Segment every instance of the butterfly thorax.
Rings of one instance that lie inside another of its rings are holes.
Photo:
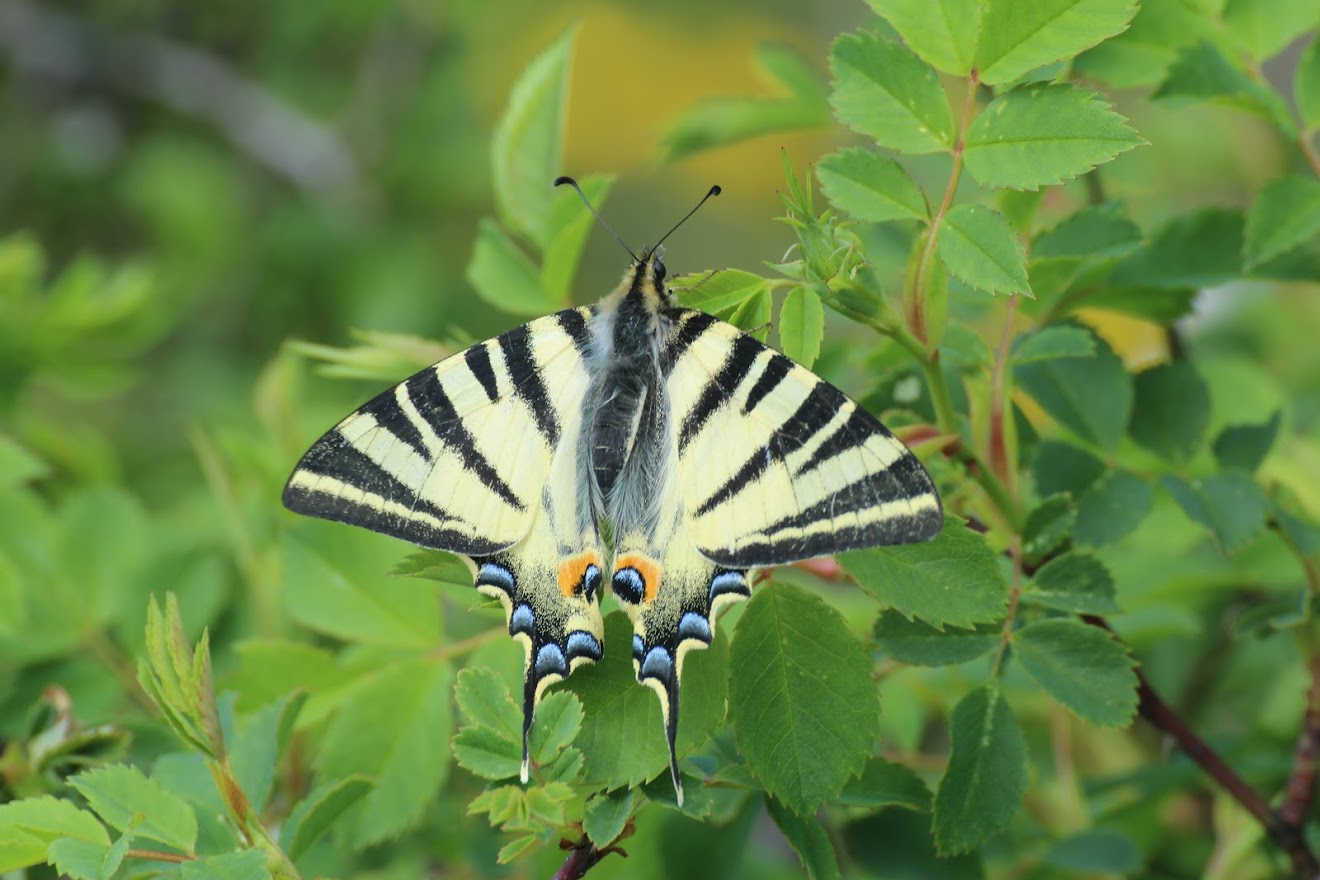
[[[629,269],[619,287],[598,306],[594,320],[593,350],[588,362],[592,380],[583,401],[585,423],[590,427],[582,434],[578,466],[590,491],[581,496],[590,500],[590,510],[581,511],[585,518],[606,519],[619,531],[654,533],[658,514],[656,491],[668,462],[667,447],[670,413],[660,366],[661,344],[668,329],[665,311],[672,302],[663,285],[664,265],[657,258],[637,260]]]

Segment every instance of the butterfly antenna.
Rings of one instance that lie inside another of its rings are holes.
[[[553,185],[557,187],[566,184],[574,188],[586,206],[600,223],[632,257],[635,262],[639,259],[622,239],[606,222],[596,210],[576,180],[568,176],[560,176],[555,180]]]
[[[659,248],[661,244],[702,206],[710,197],[720,195],[723,189],[718,185],[713,185],[698,203],[663,236],[651,250],[653,252]]]

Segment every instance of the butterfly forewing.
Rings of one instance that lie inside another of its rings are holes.
[[[670,357],[668,387],[676,434],[679,476],[690,535],[702,555],[721,565],[739,568],[778,565],[855,548],[924,540],[937,534],[943,521],[937,492],[921,464],[880,422],[834,387],[790,359],[725,323],[710,320],[700,312],[677,312],[670,347],[682,350]]]
[[[299,463],[284,490],[284,505],[297,512],[357,525],[429,547],[469,555],[486,555],[514,545],[529,529],[565,419],[574,417],[587,381],[577,331],[584,317],[575,310],[534,321],[425,369],[367,403],[318,440]]]

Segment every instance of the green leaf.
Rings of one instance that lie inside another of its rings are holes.
[[[950,272],[968,285],[992,293],[1019,293],[1032,297],[1026,270],[1023,248],[1012,227],[998,212],[980,205],[957,205],[947,213],[939,237],[939,252]]]
[[[1069,494],[1057,493],[1045,498],[1029,512],[1022,534],[1022,550],[1028,557],[1039,558],[1059,547],[1068,539],[1077,520],[1077,511]]]
[[[1052,418],[1081,437],[1106,449],[1116,448],[1128,422],[1133,396],[1132,378],[1125,370],[1121,361],[1103,341],[1096,338],[1096,352],[1090,357],[1059,358],[1018,365],[1014,371],[1015,380]]]
[[[896,806],[919,812],[928,812],[931,807],[931,795],[926,785],[916,773],[905,765],[888,761],[880,757],[871,757],[860,776],[850,781],[845,787],[838,802],[845,805],[867,807]]]
[[[1135,665],[1124,646],[1105,630],[1070,618],[1057,618],[1032,622],[1014,632],[1012,638],[1014,657],[1034,680],[1055,699],[1084,719],[1105,726],[1124,726],[1131,721],[1136,712],[1138,701]]]
[[[1225,33],[1235,40],[1255,61],[1262,62],[1274,56],[1300,35],[1320,25],[1320,6],[1283,0],[1228,0],[1224,7],[1222,17]]]
[[[192,807],[154,780],[149,779],[136,769],[125,765],[111,765],[78,774],[69,781],[87,801],[90,808],[108,824],[122,832],[132,827],[136,836],[149,839],[186,852],[192,851],[197,838],[197,821]],[[134,819],[140,813],[140,822]]]
[[[292,534],[285,540],[285,601],[292,619],[310,628],[339,638],[396,647],[426,648],[434,646],[439,636],[439,616],[435,594],[416,583],[380,577],[366,581],[342,553],[332,559],[320,547],[314,547]],[[343,536],[340,547],[348,547],[362,538]]]
[[[90,813],[74,805],[71,801],[47,796],[8,801],[0,805],[0,829],[12,829],[32,836],[44,844],[59,838],[74,838],[92,843],[109,846],[110,840],[103,825]]]
[[[1113,201],[1099,205],[1089,206],[1070,215],[1054,227],[1038,235],[1032,247],[1032,259],[1102,257],[1114,257],[1127,253],[1142,241],[1141,229],[1123,212],[1122,207]]]
[[[935,72],[908,49],[875,33],[846,34],[835,41],[830,54],[830,65],[834,78],[834,91],[830,101],[842,123],[874,139],[881,146],[911,155],[950,150],[953,142],[954,123],[947,98]]]
[[[501,865],[510,863],[530,847],[541,842],[537,836],[531,835],[525,835],[516,838],[503,846],[498,852],[496,862]]]
[[[306,698],[306,694],[285,696],[253,713],[245,719],[230,744],[229,755],[232,768],[241,788],[256,811],[264,810],[271,793],[276,775],[276,763],[284,744],[281,734],[291,728]]]
[[[1109,277],[1113,283],[1160,287],[1213,287],[1236,279],[1242,275],[1241,256],[1243,245],[1243,217],[1239,211],[1219,208],[1205,208],[1174,218],[1152,234],[1147,244],[1119,262]]]
[[[1251,473],[1257,469],[1275,442],[1281,422],[1281,411],[1277,409],[1268,422],[1258,425],[1234,425],[1226,427],[1215,439],[1213,446],[1215,457],[1223,469],[1235,468]]]
[[[785,87],[789,94],[785,97],[722,96],[699,101],[670,122],[661,136],[661,155],[666,162],[711,147],[735,143],[764,134],[823,127],[829,124],[829,111],[821,76],[796,50],[785,46],[763,45],[756,49],[757,67],[771,79]]]
[[[1192,365],[1183,361],[1157,365],[1136,375],[1134,383],[1134,399],[1130,433],[1138,444],[1171,461],[1185,461],[1199,449],[1210,418],[1210,396],[1206,385]]]
[[[765,784],[766,790],[801,815],[808,815],[839,793],[847,780],[861,771],[871,751],[879,720],[879,708],[867,654],[836,611],[814,595],[787,584],[772,582],[756,590],[738,622],[732,646],[729,711],[736,740],[750,770]]]
[[[636,793],[633,788],[594,795],[587,801],[583,819],[583,829],[598,848],[603,848],[613,843],[623,831],[633,813]]]
[[[1180,101],[1195,101],[1214,100],[1259,116],[1279,127],[1287,134],[1294,134],[1294,128],[1288,108],[1275,92],[1253,80],[1207,38],[1183,48],[1168,72],[1167,76],[1151,97],[1158,99],[1172,99]]]
[[[982,82],[992,85],[1009,82],[1036,68],[1073,56],[1122,31],[1137,11],[1136,0],[1034,0],[1029,4],[1008,0],[987,0],[982,20],[976,58]]]
[[[507,105],[496,126],[491,145],[492,181],[501,222],[531,240],[543,253],[550,238],[550,221],[554,196],[552,181],[563,172],[562,155],[568,94],[569,71],[577,28],[572,26],[526,65],[510,91]]]
[[[980,534],[964,527],[961,520],[946,514],[942,532],[933,541],[852,551],[838,555],[838,561],[860,586],[884,605],[908,617],[918,617],[937,627],[948,625],[964,628],[999,619],[1007,605],[1007,587],[995,553]]]
[[[605,655],[601,662],[577,670],[563,687],[580,698],[585,716],[575,743],[585,756],[584,781],[606,789],[631,788],[666,771],[668,759],[658,700],[649,688],[638,686],[632,663],[632,624],[622,612],[605,616]],[[696,750],[724,723],[728,677],[728,640],[718,631],[710,649],[689,651],[684,658],[676,751],[680,758]],[[663,784],[669,785],[667,772]]]
[[[109,875],[104,873],[103,867],[110,850],[109,844],[102,844],[76,839],[59,839],[50,844],[48,857],[49,863],[56,868],[60,876],[80,880],[110,880]]]
[[[281,827],[280,837],[283,848],[290,858],[296,861],[301,858],[320,837],[350,808],[370,792],[375,785],[369,778],[359,775],[354,775],[319,786],[296,804]]]
[[[962,77],[970,72],[976,48],[982,14],[982,3],[977,0],[867,0],[875,12],[887,20],[908,46],[924,61],[943,72]]]
[[[1070,180],[1144,142],[1119,114],[1098,96],[1068,84],[1042,84],[1012,90],[995,98],[975,119],[967,132],[964,155],[967,171],[983,186],[1034,190],[1042,186]]]
[[[1302,54],[1295,71],[1293,85],[1294,97],[1301,117],[1308,132],[1320,127],[1320,40],[1312,40]]]
[[[529,733],[529,750],[531,759],[539,765],[547,765],[554,761],[561,751],[573,742],[582,725],[584,714],[581,702],[571,692],[559,691],[544,696],[537,708],[532,727]]]
[[[1073,534],[1078,543],[1090,546],[1100,546],[1116,542],[1137,528],[1151,510],[1154,492],[1152,485],[1127,471],[1115,470],[1108,472],[1077,498],[1078,515]]]
[[[184,862],[180,867],[180,876],[185,880],[270,880],[271,876],[267,867],[265,854],[260,849],[250,849],[242,852],[211,856],[198,860]]]
[[[1068,443],[1057,441],[1041,441],[1036,447],[1034,459],[1030,468],[1036,479],[1036,489],[1042,496],[1055,495],[1061,492],[1069,492],[1075,499],[1095,484],[1105,473],[1105,463],[1095,456]]]
[[[1234,470],[1211,475],[1192,482],[1173,476],[1166,476],[1160,483],[1175,499],[1191,519],[1209,529],[1222,549],[1227,553],[1235,552],[1259,536],[1265,530],[1269,505],[1261,489],[1248,474]]]
[[[867,150],[850,148],[826,157],[816,166],[816,173],[824,192],[832,204],[859,220],[874,222],[909,219],[924,220],[928,219],[928,208],[922,191],[901,164],[889,157]]]
[[[482,666],[464,668],[458,673],[455,688],[456,703],[469,725],[485,726],[512,739],[521,738],[522,710],[513,700],[506,681],[491,668]]]
[[[947,768],[934,800],[934,830],[937,849],[944,856],[970,850],[1009,825],[1020,805],[1027,786],[1026,744],[1021,729],[995,683],[972,690],[954,709],[950,721],[951,751]]]
[[[304,643],[278,640],[252,639],[238,643],[235,649],[239,659],[239,668],[224,678],[225,688],[239,692],[238,709],[248,711],[269,703],[294,690],[304,690],[315,693],[333,688],[345,682],[351,674],[340,667],[330,652]]]
[[[770,293],[767,286],[742,302],[728,318],[728,322],[760,341],[764,342],[770,325],[772,302]]]
[[[765,799],[767,811],[801,861],[810,880],[833,880],[840,876],[837,858],[830,837],[818,821],[813,817],[802,818],[768,795]]]
[[[1075,326],[1049,326],[1020,336],[1015,340],[1009,362],[1011,366],[1058,358],[1090,357],[1095,354],[1095,340],[1091,332],[1084,328]]]
[[[1034,573],[1030,591],[1023,597],[1037,605],[1082,614],[1108,614],[1118,612],[1113,577],[1100,559],[1085,553],[1073,552],[1061,555],[1047,562]]]
[[[941,363],[961,367],[987,367],[993,363],[993,357],[984,340],[975,330],[960,321],[949,326],[940,344]]]
[[[584,248],[591,232],[597,226],[596,218],[577,193],[567,186],[557,188],[552,204],[548,227],[549,235],[544,252],[539,278],[539,289],[544,291],[544,298],[558,308],[569,305],[572,298],[571,286]],[[610,175],[593,175],[577,181],[596,210],[600,211],[615,179]]]
[[[934,666],[955,665],[971,661],[992,651],[998,645],[1001,628],[996,624],[982,624],[970,629],[950,628],[944,631],[918,620],[910,620],[893,611],[884,611],[877,619],[874,629],[874,636],[879,649],[897,661],[919,666]]]
[[[1208,33],[1214,25],[1191,3],[1141,3],[1129,29],[1089,50],[1075,60],[1072,66],[1074,75],[1097,78],[1116,89],[1154,86],[1163,80],[1179,49]]]
[[[484,218],[478,223],[478,231],[472,255],[464,276],[482,298],[503,311],[520,316],[539,316],[554,310],[558,305],[542,288],[539,274],[523,252],[503,230],[490,219]]]
[[[470,725],[462,727],[452,739],[453,754],[458,764],[473,774],[486,779],[498,781],[520,776],[522,755],[521,737],[515,738],[503,732],[481,725]]]
[[[1130,315],[1159,324],[1169,324],[1193,311],[1193,304],[1200,291],[1191,288],[1173,289],[1140,286],[1120,287],[1115,286],[1089,292],[1075,303],[1077,307],[1095,307]]]
[[[1314,238],[1320,230],[1320,183],[1314,176],[1292,175],[1273,182],[1262,189],[1252,206],[1246,220],[1244,255],[1248,266],[1255,266],[1287,252]]]
[[[316,763],[318,771],[329,779],[362,774],[375,778],[376,786],[345,819],[345,836],[359,846],[381,841],[416,823],[449,772],[449,752],[444,746],[452,731],[450,695],[454,671],[447,662],[419,657],[394,664],[376,673],[345,698],[329,726]]]
[[[751,273],[735,269],[723,269],[715,272],[684,276],[674,279],[671,288],[678,296],[681,303],[687,307],[701,310],[712,314],[737,306],[752,297],[769,293],[766,279]]]
[[[778,332],[783,353],[809,369],[813,365],[819,353],[824,334],[824,309],[818,294],[807,286],[799,285],[792,288],[786,296],[780,310]]]

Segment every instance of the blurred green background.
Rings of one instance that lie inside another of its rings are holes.
[[[602,214],[635,247],[656,239],[715,182],[725,191],[666,246],[672,273],[730,266],[757,272],[794,240],[781,224],[782,150],[799,170],[851,138],[839,128],[767,136],[662,162],[662,138],[682,112],[707,97],[775,93],[755,67],[754,51],[766,42],[791,46],[826,78],[824,58],[835,35],[876,21],[861,1],[471,2],[170,3],[159,1],[0,2],[0,436],[15,439],[23,454],[0,444],[0,474],[30,476],[33,498],[0,500],[0,513],[36,522],[22,547],[0,535],[0,550],[21,561],[21,575],[0,569],[0,733],[13,735],[46,680],[68,687],[82,722],[120,719],[136,691],[131,682],[148,592],[177,589],[193,636],[208,622],[218,635],[217,668],[231,672],[233,638],[285,634],[275,542],[259,541],[291,518],[278,504],[281,484],[300,453],[329,425],[387,383],[325,381],[284,345],[290,339],[347,346],[355,328],[450,341],[485,338],[519,322],[479,299],[464,278],[479,219],[495,214],[487,146],[508,92],[527,62],[575,21],[578,25],[563,173],[620,175]],[[1285,402],[1292,430],[1264,468],[1269,480],[1287,484],[1313,518],[1320,516],[1320,301],[1314,284],[1243,283],[1203,294],[1188,332],[1197,351],[1224,356],[1215,378],[1242,419],[1263,418]],[[1105,189],[1147,229],[1196,205],[1243,206],[1290,161],[1288,152],[1263,121],[1225,107],[1151,105],[1140,82],[1112,98],[1150,145],[1104,167]],[[40,570],[47,552],[52,581],[93,608],[83,619],[56,604],[11,617],[4,580]],[[575,301],[593,302],[614,286],[627,258],[598,230],[580,271]],[[1162,330],[1111,314],[1090,316],[1133,365],[1166,355]],[[1079,202],[1082,183],[1050,189],[1041,215],[1062,215]],[[1104,733],[1104,765],[1137,763],[1125,734]],[[823,367],[837,364],[850,327],[832,318]],[[943,156],[911,163],[922,183],[946,176]],[[134,748],[160,751],[165,733],[142,724]],[[372,537],[380,550],[377,571],[404,554],[402,544]],[[891,686],[890,724],[904,724],[901,684]],[[1291,50],[1265,66],[1269,77],[1296,64]],[[1152,621],[1186,637],[1197,621]],[[127,490],[111,497],[88,493],[106,485]],[[1152,536],[1149,557],[1169,552]],[[418,343],[418,360],[441,352]],[[1278,684],[1296,699],[1298,682]]]

